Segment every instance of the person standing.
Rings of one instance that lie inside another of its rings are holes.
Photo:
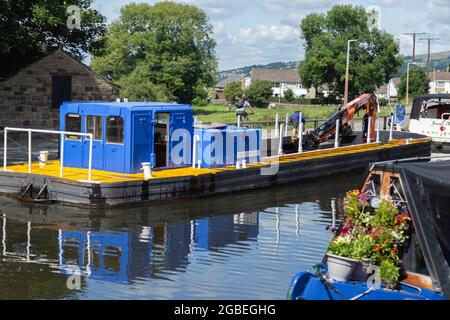
[[[301,112],[299,110],[298,112],[294,112],[290,117],[290,122],[293,127],[292,135],[292,139],[298,139],[299,135],[299,125],[300,121],[303,123],[303,131],[305,130],[306,122],[306,120],[303,115],[302,115],[300,120],[300,117]]]

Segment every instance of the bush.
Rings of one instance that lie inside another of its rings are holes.
[[[256,80],[252,82],[252,83],[246,91],[245,93],[253,104],[258,107],[264,107],[268,100],[269,101],[271,97],[273,92],[272,89],[272,82],[263,80]]]
[[[227,99],[231,101],[232,104],[236,103],[237,101],[243,97],[243,91],[240,82],[230,82],[225,86],[224,90],[224,94]]]
[[[292,89],[290,88],[288,88],[284,93],[285,98],[289,103],[293,103],[295,100],[294,93]]]

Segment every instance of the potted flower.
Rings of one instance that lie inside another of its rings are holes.
[[[403,207],[398,207],[387,197],[378,201],[376,209],[370,206],[366,194],[356,190],[347,193],[344,202],[345,221],[341,231],[331,242],[327,252],[328,272],[330,277],[339,281],[365,281],[368,276],[366,269],[369,264],[379,266],[382,280],[388,287],[394,287],[399,280],[400,254],[408,238],[410,216]]]

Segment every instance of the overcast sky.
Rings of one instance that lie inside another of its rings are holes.
[[[408,32],[426,32],[431,36],[441,38],[432,44],[432,52],[446,51],[450,50],[450,0],[300,0],[183,0],[177,2],[184,2],[194,4],[207,12],[215,30],[215,37],[218,44],[216,49],[219,60],[219,69],[224,70],[254,64],[262,64],[279,61],[296,61],[302,59],[304,53],[303,42],[299,37],[299,23],[301,18],[312,12],[325,12],[336,4],[359,4],[365,7],[374,6],[379,7],[381,27],[399,39],[401,47],[401,53],[405,55],[412,55],[412,37],[401,34]],[[146,2],[152,4],[158,1],[152,0],[96,0],[93,6],[108,18],[108,23],[118,18],[122,6],[130,2]],[[427,41],[418,41],[416,50],[418,54],[427,52]]]

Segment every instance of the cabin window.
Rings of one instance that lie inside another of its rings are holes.
[[[102,117],[100,116],[87,116],[86,119],[86,132],[89,133],[93,134],[93,136],[94,140],[98,140],[101,141],[103,137],[102,136]]]
[[[69,132],[72,132],[81,133],[81,116],[78,114],[66,114],[65,119],[65,130]],[[68,135],[67,138],[70,139],[75,140],[79,140],[82,138],[79,136],[72,136]]]
[[[106,127],[107,131],[107,143],[123,144],[124,142],[124,120],[122,117],[116,116],[111,116],[107,118],[107,123]]]
[[[59,108],[63,102],[72,100],[72,77],[70,76],[52,75],[52,85],[51,108],[54,109],[59,109]]]

